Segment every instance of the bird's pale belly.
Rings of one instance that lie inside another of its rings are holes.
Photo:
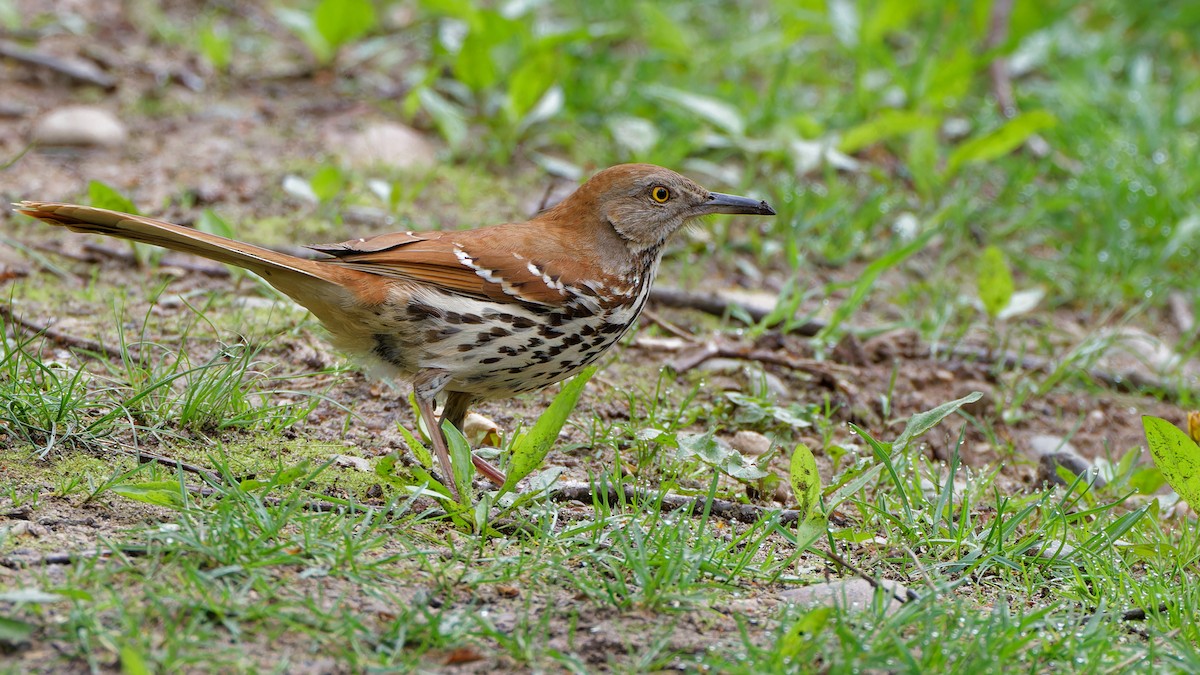
[[[452,375],[446,390],[473,394],[482,399],[502,398],[540,389],[578,373],[616,343],[636,320],[646,300],[648,286],[630,303],[604,309],[575,304],[552,308],[532,307],[513,303],[499,303],[458,295],[442,294],[427,298],[420,291],[388,303],[391,309],[378,316],[367,317],[371,333],[370,360],[383,367],[382,375],[408,377],[422,369],[444,369]]]

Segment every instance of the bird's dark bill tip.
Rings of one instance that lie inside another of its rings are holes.
[[[706,213],[713,213],[774,216],[777,212],[764,200],[757,200],[745,197],[720,193],[710,193],[710,198],[704,205]]]

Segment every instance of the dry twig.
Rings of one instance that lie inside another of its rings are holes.
[[[8,40],[0,40],[0,56],[6,57],[16,61],[47,69],[85,83],[95,85],[106,89],[110,89],[116,86],[116,78],[100,70],[90,63],[82,60],[68,60],[40,52],[24,48]]]

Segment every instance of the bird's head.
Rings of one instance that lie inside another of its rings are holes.
[[[667,238],[691,219],[711,214],[775,215],[775,211],[764,201],[709,191],[693,181],[669,169],[649,164],[625,164],[608,168],[596,174],[553,210],[556,216],[578,222],[591,219],[571,217],[571,214],[594,214],[599,220],[595,226],[610,226],[634,253],[660,248]]]

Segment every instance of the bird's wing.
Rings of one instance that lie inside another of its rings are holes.
[[[580,251],[570,251],[558,237],[531,228],[528,222],[457,232],[400,232],[310,248],[336,257],[326,262],[383,276],[425,282],[451,292],[498,302],[519,303],[556,307],[569,301],[574,290],[589,294],[596,285],[581,277]],[[533,246],[528,246],[530,235],[541,235]]]

